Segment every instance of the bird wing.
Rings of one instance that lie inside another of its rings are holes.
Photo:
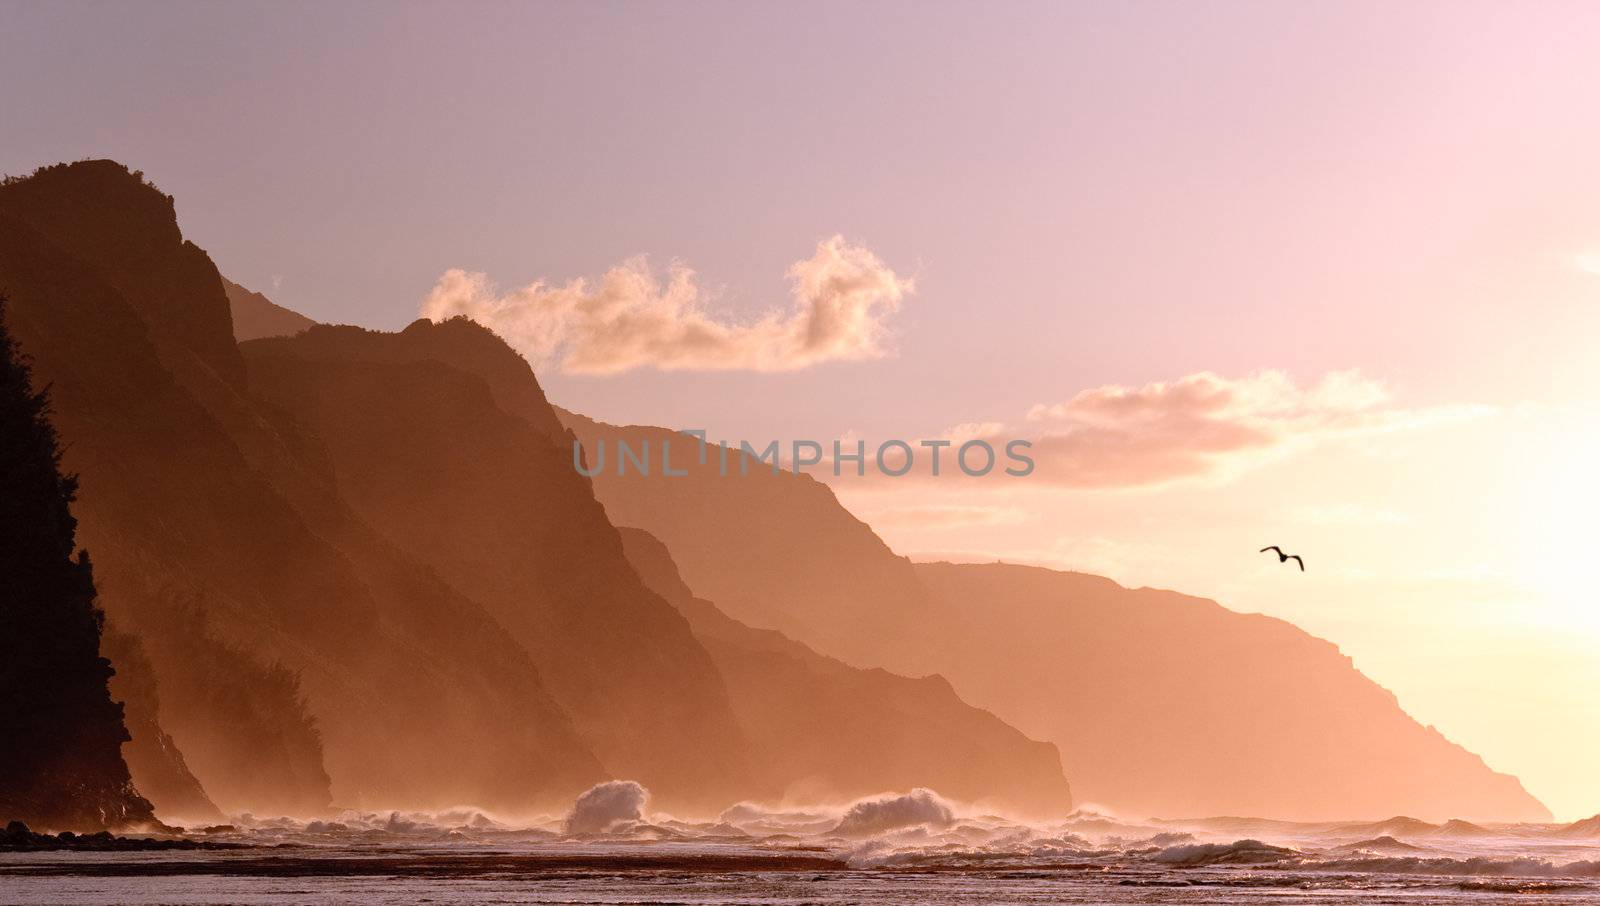
[[[1300,571],[1305,572],[1305,567],[1303,559],[1298,555],[1289,555],[1287,559],[1295,559],[1299,565]]]
[[[1277,546],[1271,546],[1263,548],[1258,552],[1262,552],[1275,551],[1281,555],[1282,553],[1281,549]]]

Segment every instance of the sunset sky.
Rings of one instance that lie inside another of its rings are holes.
[[[701,427],[729,439],[930,438],[976,432],[1038,440],[1041,468],[1026,480],[838,480],[837,493],[899,552],[915,557],[1030,562],[1216,598],[1233,609],[1278,615],[1335,642],[1413,714],[1521,780],[1564,820],[1600,813],[1600,556],[1600,5],[1589,3],[1204,3],[692,5],[26,5],[0,0],[0,171],[17,175],[58,160],[116,157],[176,197],[181,225],[230,277],[316,319],[396,329],[422,313],[477,315],[529,355],[554,402],[603,420]],[[1269,543],[1305,556],[1304,575],[1256,551]]]

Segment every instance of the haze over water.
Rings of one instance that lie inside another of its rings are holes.
[[[738,804],[713,821],[686,821],[634,811],[635,802],[609,812],[506,821],[466,807],[445,813],[346,814],[318,822],[249,819],[205,839],[265,846],[206,853],[6,854],[0,857],[0,879],[13,903],[134,903],[477,902],[534,903],[866,903],[933,902],[1254,903],[1280,902],[1441,904],[1514,898],[1569,903],[1600,901],[1600,847],[1593,829],[1522,826],[1433,825],[1399,817],[1384,822],[1304,824],[1244,819],[1139,822],[1085,811],[1042,825],[971,813],[923,790],[905,796],[870,799],[846,808],[795,810]]]

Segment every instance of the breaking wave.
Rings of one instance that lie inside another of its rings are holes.
[[[1477,825],[1462,821],[1433,824],[1401,816],[1382,821],[1309,824],[1248,818],[1144,820],[1082,810],[1042,823],[989,813],[921,788],[835,803],[796,805],[741,801],[706,819],[651,811],[650,791],[635,781],[615,780],[587,789],[563,813],[511,817],[466,805],[438,811],[347,811],[313,821],[240,815],[227,824],[191,831],[188,836],[249,845],[359,846],[424,844],[435,848],[487,846],[533,858],[643,858],[703,866],[708,858],[739,865],[786,864],[857,869],[1110,873],[1129,885],[1186,885],[1202,871],[1207,884],[1318,888],[1357,885],[1485,893],[1575,891],[1600,899],[1600,841],[1583,821],[1573,825]]]
[[[579,796],[566,820],[566,829],[569,834],[602,834],[624,827],[638,824],[644,821],[644,810],[649,798],[648,791],[638,782],[618,780],[598,784]]]
[[[1188,867],[1240,864],[1255,864],[1286,861],[1298,857],[1302,854],[1294,849],[1269,845],[1257,840],[1247,839],[1227,844],[1196,844],[1173,846],[1161,850],[1150,857],[1153,862]]]
[[[833,832],[845,836],[864,836],[907,827],[922,826],[937,828],[947,827],[954,822],[955,816],[951,806],[930,790],[920,788],[903,795],[883,797],[859,801],[850,806]]]

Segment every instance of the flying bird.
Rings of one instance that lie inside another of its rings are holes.
[[[1301,571],[1305,572],[1305,567],[1303,559],[1298,555],[1286,554],[1276,545],[1263,548],[1258,552],[1266,552],[1271,551],[1276,553],[1281,564],[1291,559],[1296,561]]]

